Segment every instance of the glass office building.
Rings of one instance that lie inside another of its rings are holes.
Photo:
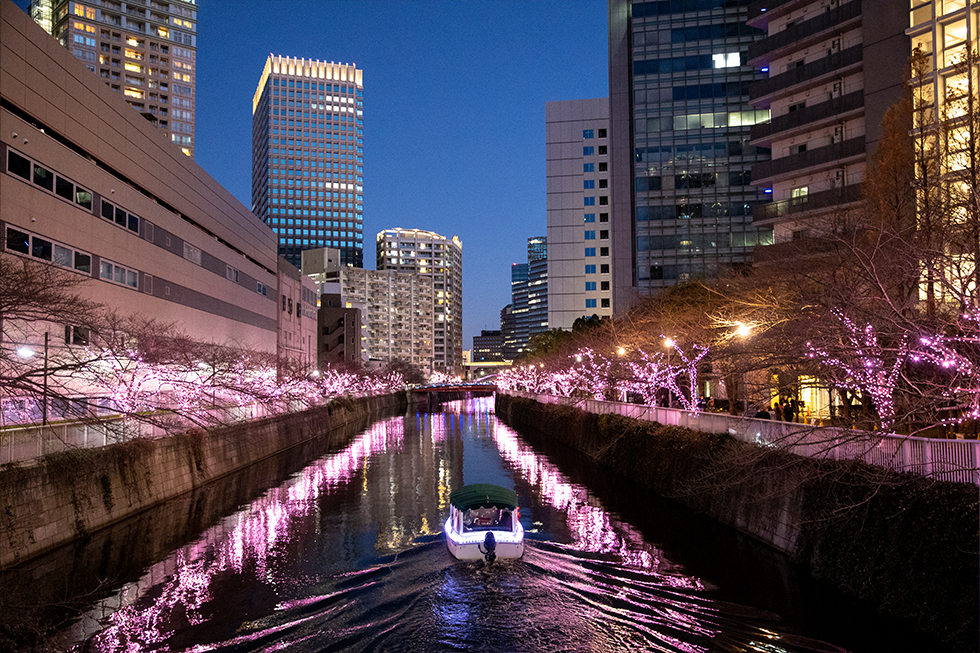
[[[253,101],[252,211],[278,234],[280,256],[300,268],[302,250],[327,247],[340,249],[342,265],[363,267],[363,92],[362,71],[353,65],[332,63],[270,55],[266,62]]]
[[[749,106],[749,84],[766,76],[748,66],[748,46],[765,35],[763,31],[746,25],[749,0],[668,0],[648,2],[609,0],[611,165],[613,174],[613,231],[615,304],[626,308],[634,297],[696,277],[714,277],[726,269],[751,264],[753,246],[772,242],[772,227],[757,228],[752,225],[752,206],[767,201],[765,190],[751,186],[751,165],[769,159],[769,150],[750,145],[750,126],[769,120],[769,110]]]

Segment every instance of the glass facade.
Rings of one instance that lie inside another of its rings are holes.
[[[253,177],[252,210],[278,234],[279,255],[300,268],[302,250],[324,247],[339,248],[341,265],[363,268],[363,88],[361,71],[351,66],[273,56],[268,59],[253,102]]]
[[[713,277],[726,268],[750,263],[753,246],[772,243],[772,229],[752,227],[752,206],[767,201],[765,192],[750,185],[752,164],[769,159],[769,151],[750,144],[750,126],[769,120],[769,110],[757,110],[749,105],[748,85],[765,76],[748,66],[747,47],[765,33],[746,25],[748,0],[687,0],[666,2],[635,2],[628,4],[626,20],[618,22],[627,30],[628,61],[611,61],[611,66],[628,66],[632,151],[633,279],[641,295],[695,277]],[[630,0],[612,0],[611,6]]]

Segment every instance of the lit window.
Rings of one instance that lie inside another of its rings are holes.
[[[736,67],[740,66],[740,56],[738,52],[733,53],[728,53],[712,54],[712,68],[721,68]]]

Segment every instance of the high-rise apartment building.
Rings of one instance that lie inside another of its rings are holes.
[[[63,45],[91,71],[102,78],[149,122],[159,129],[188,156],[193,156],[195,147],[197,23],[197,0],[32,0],[30,10],[32,18]]]
[[[725,269],[750,264],[753,246],[771,242],[773,230],[752,223],[752,207],[766,199],[762,191],[751,185],[751,165],[769,159],[769,150],[750,144],[750,125],[769,120],[769,111],[749,106],[749,86],[764,75],[748,65],[748,49],[764,32],[746,24],[750,0],[609,0],[610,128],[611,211],[613,306],[617,313],[629,306],[636,294],[647,294],[694,277],[713,277]]]
[[[461,373],[463,361],[462,304],[462,243],[456,235],[450,238],[424,230],[392,228],[377,234],[377,270],[391,270],[431,278],[434,297],[434,311],[432,317],[433,355],[433,371],[451,374]]]
[[[362,71],[352,64],[340,64],[270,55],[262,72],[253,101],[252,210],[278,234],[280,255],[299,268],[302,250],[325,247],[340,248],[342,264],[363,268],[363,90]]]
[[[773,228],[776,247],[757,251],[757,261],[791,255],[809,236],[822,232],[821,219],[859,201],[867,160],[879,139],[885,111],[901,99],[910,51],[905,11],[896,11],[894,0],[793,0],[775,4],[758,1],[749,6],[748,25],[766,31],[766,37],[749,45],[750,64],[769,77],[752,85],[750,92],[753,106],[771,111],[771,121],[751,126],[751,145],[771,149],[772,159],[752,166],[752,182],[770,196],[773,202],[753,207],[754,225]]]
[[[576,318],[592,315],[609,316],[613,314],[612,219],[609,120],[609,101],[605,98],[546,103],[546,118],[547,260],[548,293],[547,323],[544,327],[571,329]],[[621,247],[630,248],[630,242],[627,238]]]
[[[338,296],[340,308],[359,309],[363,325],[362,346],[366,363],[383,364],[396,361],[411,363],[428,375],[437,370],[444,371],[442,360],[443,354],[439,355],[440,365],[435,366],[436,355],[433,343],[434,321],[436,306],[433,276],[393,270],[368,270],[346,266],[340,266],[325,270],[321,287],[322,297]]]

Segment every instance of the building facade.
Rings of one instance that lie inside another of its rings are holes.
[[[456,235],[450,238],[424,230],[392,228],[381,232],[377,236],[377,271],[387,270],[413,274],[431,279],[434,301],[432,320],[433,354],[433,371],[449,374],[461,373],[463,345],[462,320],[462,243]]]
[[[528,238],[527,320],[528,338],[548,330],[548,268],[547,237],[538,237]]]
[[[346,306],[339,294],[320,295],[320,307],[317,314],[318,334],[318,369],[323,370],[331,366],[357,370],[362,368],[367,363],[367,355],[363,343],[365,339],[364,326],[360,309]]]
[[[317,299],[316,285],[311,277],[301,274],[298,268],[278,257],[278,287],[280,298],[280,309],[278,313],[278,351],[281,359],[287,360],[301,369],[313,369],[318,365],[317,348]]]
[[[256,352],[277,353],[278,302],[276,241],[273,232],[173,144],[160,138],[159,132],[45,32],[9,0],[0,0],[0,198],[0,224],[2,257],[18,257],[57,267],[87,282],[76,290],[84,297],[123,317],[135,316],[172,325],[190,339],[247,348]],[[52,347],[69,347],[79,343],[68,337],[73,325],[50,324],[50,334],[66,333],[65,339],[52,338]],[[6,343],[16,340],[17,324],[3,324]]]
[[[478,362],[482,363],[491,362],[502,362],[504,359],[502,353],[503,341],[502,332],[499,330],[482,330],[480,336],[473,336],[473,345],[471,357],[469,362]]]
[[[340,64],[270,55],[264,66],[253,100],[252,209],[278,235],[280,256],[300,268],[303,250],[326,247],[340,248],[344,266],[363,267],[363,72],[352,64]]]
[[[868,158],[880,136],[880,125],[888,108],[901,99],[910,50],[904,11],[896,11],[890,0],[797,0],[778,4],[755,2],[749,8],[748,25],[766,31],[766,37],[749,45],[750,65],[769,76],[750,88],[752,105],[771,112],[771,121],[751,126],[751,146],[771,149],[772,160],[753,165],[751,182],[770,196],[773,202],[753,207],[755,225],[773,228],[777,259],[781,243],[803,240],[821,230],[820,220],[859,201]]]
[[[90,70],[104,80],[113,91],[119,94],[151,124],[160,130],[187,155],[193,157],[195,148],[196,81],[197,55],[197,0],[128,0],[107,2],[96,0],[31,0],[30,15],[43,29],[53,36]]]
[[[437,369],[434,347],[434,318],[436,306],[433,276],[391,270],[369,270],[344,266],[326,270],[321,288],[321,311],[323,297],[338,296],[340,308],[359,309],[364,328],[362,342],[364,363],[380,367],[389,362],[400,361],[412,364],[428,375]]]
[[[549,290],[547,323],[553,328],[570,330],[575,320],[586,315],[608,316],[613,314],[612,218],[609,121],[609,101],[605,98],[546,103],[546,177],[547,196],[548,286]]]
[[[662,288],[697,277],[712,278],[727,269],[751,264],[753,246],[772,242],[772,229],[753,225],[752,207],[766,200],[765,194],[751,185],[751,166],[769,158],[769,150],[751,145],[749,127],[769,120],[769,110],[753,108],[748,102],[750,85],[764,76],[749,65],[748,47],[763,36],[763,31],[747,24],[749,0],[683,0],[669,1],[609,0],[610,88],[610,169],[612,173],[613,307],[616,315],[630,306],[638,295],[649,295]]]

